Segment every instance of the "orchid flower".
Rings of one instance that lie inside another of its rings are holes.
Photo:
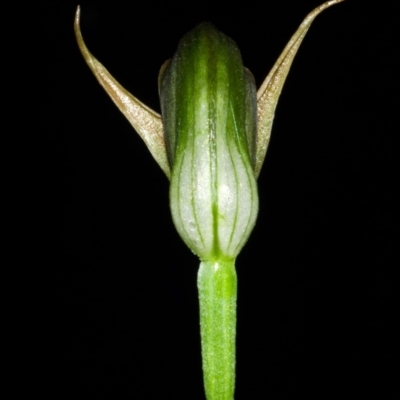
[[[145,142],[154,158],[170,181],[170,204],[173,221],[180,236],[201,261],[198,276],[202,354],[205,391],[208,400],[232,400],[234,395],[237,280],[235,268],[235,260],[246,242],[256,222],[258,207],[257,179],[267,152],[276,105],[293,60],[311,24],[320,12],[344,0],[332,0],[324,3],[309,14],[292,37],[258,91],[251,73],[243,65],[239,49],[233,41],[208,23],[202,23],[182,38],[175,55],[162,66],[158,79],[162,116],[147,107],[120,85],[86,47],[79,28],[80,12],[79,6],[75,18],[75,32],[79,47],[87,63],[99,82]]]

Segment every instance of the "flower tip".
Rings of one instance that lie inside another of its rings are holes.
[[[74,21],[74,29],[76,38],[78,45],[79,48],[84,58],[88,64],[91,69],[93,67],[91,66],[93,62],[92,57],[84,42],[81,31],[80,24],[80,18],[81,10],[79,5],[78,4],[77,8]]]
[[[80,5],[78,5],[76,11],[75,15],[75,19],[74,24],[79,26],[80,22],[80,14],[81,10],[80,9]]]
[[[79,38],[81,38],[80,25],[80,14],[81,12],[80,7],[78,4],[76,11],[74,21],[74,30],[79,44]]]

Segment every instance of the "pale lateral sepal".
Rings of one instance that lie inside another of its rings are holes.
[[[78,6],[75,18],[74,28],[78,45],[85,60],[99,82],[119,109],[124,115],[144,141],[152,155],[166,175],[170,180],[171,175],[171,171],[167,156],[164,137],[164,132],[162,120],[160,115],[142,103],[125,89],[116,81],[102,64],[90,53],[84,42],[80,28],[80,7]]]
[[[273,120],[276,107],[281,91],[295,56],[307,32],[315,18],[324,10],[333,5],[341,2],[345,0],[332,0],[326,2],[318,7],[308,14],[288,43],[281,54],[261,86],[257,92],[257,134],[256,143],[255,174],[258,178],[264,160],[270,139]]]

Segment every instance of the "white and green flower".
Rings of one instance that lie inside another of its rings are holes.
[[[251,74],[243,65],[239,49],[233,41],[208,23],[201,24],[183,37],[174,56],[162,66],[159,76],[159,88],[162,116],[147,107],[121,86],[88,50],[82,38],[79,26],[80,11],[78,7],[75,22],[75,30],[78,43],[84,58],[100,83],[145,142],[151,153],[170,181],[170,206],[175,227],[186,244],[201,260],[198,277],[204,378],[207,400],[232,400],[234,391],[235,360],[236,304],[237,283],[234,262],[254,227],[258,210],[258,197],[256,180],[260,172],[268,146],[276,105],[294,57],[312,22],[321,11],[344,0],[332,0],[321,5],[309,14],[292,37],[258,91]]]

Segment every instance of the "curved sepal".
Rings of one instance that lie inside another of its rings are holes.
[[[99,82],[120,110],[145,142],[152,155],[166,175],[170,180],[171,172],[165,146],[163,126],[161,116],[142,103],[135,97],[122,87],[111,75],[107,70],[89,51],[84,43],[80,29],[80,9],[78,6],[75,18],[74,28],[78,45],[85,60]]]
[[[257,102],[258,110],[257,121],[258,125],[257,130],[256,149],[255,172],[257,178],[259,174],[264,161],[270,138],[273,120],[276,107],[281,91],[295,56],[307,32],[315,18],[324,10],[333,5],[341,2],[345,0],[332,0],[324,3],[309,13],[288,43],[259,89],[257,93]]]

